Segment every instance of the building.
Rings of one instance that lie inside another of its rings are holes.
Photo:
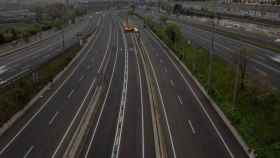
[[[227,4],[234,3],[238,3],[252,5],[275,5],[280,2],[276,0],[224,0],[224,3]]]

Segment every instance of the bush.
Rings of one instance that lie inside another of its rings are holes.
[[[214,56],[212,64],[213,68],[211,82],[211,86],[208,94],[214,99],[239,132],[243,137],[251,148],[256,149],[259,158],[280,158],[280,104],[280,93],[278,90],[274,90],[265,82],[270,82],[269,79],[264,79],[259,77],[254,74],[257,78],[250,77],[246,77],[245,87],[239,92],[237,105],[233,109],[233,92],[235,73],[235,67],[228,63],[218,56]],[[204,87],[207,87],[208,73],[208,59],[209,61],[208,51],[204,49],[191,47],[183,36],[179,27],[174,24],[169,24],[166,26],[161,26],[157,24],[150,19],[148,23],[150,27],[176,54],[180,58],[196,77]]]

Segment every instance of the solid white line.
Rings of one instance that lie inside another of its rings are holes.
[[[120,108],[118,116],[118,120],[117,127],[115,135],[113,148],[112,151],[111,158],[118,158],[119,154],[120,145],[121,141],[123,126],[123,122],[125,115],[126,104],[127,96],[128,76],[128,53],[127,40],[124,34],[123,30],[121,30],[123,39],[124,40],[125,50],[125,65],[124,76],[124,80],[122,90],[122,94]]]
[[[166,68],[164,69],[166,74],[168,71],[166,67],[164,67]]]
[[[49,125],[51,125],[59,113],[60,112],[56,112],[49,122]]]
[[[9,81],[21,75],[22,74],[27,73],[25,72],[29,71],[29,69],[26,69],[12,76],[5,80],[8,81]]]
[[[267,73],[263,71],[256,67],[255,66],[256,71],[262,75],[265,76],[267,75]]]
[[[85,76],[83,75],[82,75],[79,80],[80,81],[82,81],[83,80]]]
[[[175,63],[171,58],[169,54],[168,55],[168,51],[167,53],[164,48],[162,48],[161,44],[154,40],[155,42],[156,43],[161,47],[164,53],[168,58],[169,60],[175,68],[180,75],[181,77],[189,88],[196,100],[200,106],[204,113],[207,117],[210,123],[216,132],[219,138],[222,142],[227,151],[231,158],[233,158],[235,157],[231,151],[227,144],[223,138],[219,130],[218,129],[210,116],[204,106],[195,92],[190,84],[185,77],[181,71]]]
[[[137,63],[138,73],[139,78],[140,92],[141,108],[141,124],[142,132],[141,130],[142,134],[142,158],[146,157],[145,156],[145,140],[144,125],[144,113],[143,98],[142,82],[141,74],[140,69],[140,68],[137,56],[138,53],[136,53],[136,49],[134,46],[135,51],[135,55]],[[136,40],[135,43],[136,45]],[[135,38],[134,39],[135,41]]]
[[[152,65],[151,60],[149,56],[150,55],[147,55],[149,63],[150,63],[152,70],[153,74],[155,78],[157,89],[159,93],[160,97],[161,104],[163,108],[165,123],[166,121],[168,131],[168,135],[171,142],[172,151],[173,155],[173,158],[177,158],[176,153],[175,147],[174,145],[174,141],[172,136],[171,129],[169,123],[169,122],[166,111],[164,101],[163,103],[163,99],[160,87],[159,88],[158,78],[157,78],[155,70],[153,64]],[[144,45],[142,40],[141,39],[141,43]],[[146,48],[144,46],[145,51],[147,52]]]
[[[170,83],[173,88],[174,86],[174,81],[172,80],[170,80]]]
[[[74,92],[73,88],[70,93],[69,93],[67,97],[68,99],[71,98],[71,97]]]
[[[24,155],[23,158],[27,158],[34,148],[33,144]]]
[[[89,154],[93,141],[94,140],[97,129],[99,126],[100,120],[102,116],[105,105],[107,101],[107,97],[108,98],[111,87],[112,82],[114,74],[115,74],[115,71],[116,63],[118,59],[118,53],[117,54],[117,56],[116,56],[113,68],[113,71],[110,79],[109,86],[107,90],[105,98],[103,102],[101,110],[98,117],[97,122],[92,135],[91,136],[90,142],[88,146],[86,151],[85,158],[86,158],[90,155]],[[117,52],[118,52],[118,47],[117,48]]]
[[[277,69],[258,60],[253,58],[249,59],[256,63],[261,65],[268,69],[277,73],[280,73],[280,70]],[[232,49],[221,44],[217,42],[214,44],[224,49],[233,54],[235,54],[235,53]],[[200,38],[202,39],[209,42],[210,40],[203,37]],[[255,56],[263,59],[265,58],[259,55],[257,55]],[[252,45],[251,45],[251,46],[255,47]],[[199,35],[198,37],[200,37]]]
[[[90,51],[86,51],[86,54],[84,56],[79,62],[71,73],[62,83],[55,91],[47,100],[38,110],[24,125],[16,134],[1,150],[0,153],[1,156],[5,151],[15,140],[23,131],[32,121],[46,106],[47,104],[57,93],[73,75],[76,71],[80,65],[86,58],[89,52]],[[93,43],[95,43],[97,39],[98,38],[96,38]],[[98,33],[97,37],[99,37],[100,34]]]
[[[182,104],[183,104],[182,100],[180,96],[177,96],[177,98],[181,105]]]
[[[112,29],[110,29],[110,30],[109,34],[110,32],[109,39],[107,45],[106,52],[105,50],[105,55],[104,55],[102,60],[101,65],[103,65],[104,62],[108,52],[112,37]],[[98,72],[99,74],[103,66],[101,66],[100,66],[98,70]]]
[[[196,134],[196,132],[192,124],[191,120],[188,120],[188,123],[191,129],[193,134]]]
[[[62,145],[62,144],[64,141],[69,132],[72,127],[78,116],[81,111],[81,110],[85,104],[85,102],[89,95],[92,89],[95,82],[95,78],[91,84],[90,88],[88,89],[87,93],[84,98],[80,106],[79,107],[79,108],[75,114],[75,115],[67,129],[63,136],[54,152],[51,157],[54,158],[55,158],[56,154]],[[95,91],[96,93],[96,88]]]
[[[85,97],[84,98],[84,99],[81,105],[75,115],[67,129],[60,142],[52,155],[52,158],[55,158],[56,154],[62,145],[62,144],[64,141],[69,132],[77,118],[77,117],[79,114],[82,108],[85,104],[86,99],[88,96],[93,87],[94,83],[95,83],[96,79],[94,79]],[[97,90],[96,88],[94,93],[96,93],[96,89]],[[100,68],[102,65],[99,66],[99,67]]]

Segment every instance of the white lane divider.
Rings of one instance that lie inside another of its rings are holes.
[[[164,70],[166,74],[168,71],[166,67],[165,68]]]
[[[172,80],[170,80],[170,83],[173,88],[174,86],[174,81]]]
[[[0,74],[1,74],[7,71],[7,69],[5,65],[1,66],[0,67]]]
[[[177,96],[177,98],[180,104],[183,104],[183,102],[180,96]]]
[[[168,135],[171,143],[172,151],[173,158],[177,158],[174,142],[170,126],[169,121],[165,107],[165,105],[163,99],[163,98],[160,87],[159,88],[158,78],[157,78],[155,70],[150,58],[150,57],[147,53],[148,60],[152,70],[152,72],[156,82],[157,91],[159,92],[161,105],[162,105],[164,114],[164,118],[167,126],[168,131]],[[146,53],[148,52],[144,46],[144,49]],[[142,45],[144,45],[143,41],[141,40]]]
[[[30,154],[34,148],[33,144],[24,155],[23,158],[27,158]]]
[[[67,97],[69,100],[74,92],[73,88],[69,94],[68,95]]]
[[[112,151],[111,158],[118,158],[119,156],[119,152],[121,140],[123,125],[125,114],[125,107],[127,98],[127,94],[128,76],[128,57],[127,40],[124,34],[123,30],[122,29],[122,34],[124,42],[125,48],[125,65],[124,78],[122,94],[121,100],[120,109],[118,116],[118,119],[116,132],[114,140],[113,150]]]
[[[79,80],[80,81],[82,81],[83,80],[85,76],[83,75],[82,75]]]
[[[141,72],[139,63],[137,56],[138,56],[139,52],[136,51],[136,46],[134,47],[136,60],[138,71],[139,81],[140,93],[141,109],[141,127],[142,143],[142,158],[145,158],[145,138],[144,123],[144,112],[143,97],[142,82]],[[134,37],[134,39],[136,43],[136,39]],[[138,47],[140,49],[138,45],[136,44]]]
[[[60,112],[56,112],[53,116],[49,122],[49,126],[50,125],[52,124],[59,113]]]
[[[100,73],[103,67],[103,64],[108,53],[109,48],[112,38],[112,31],[110,28],[110,32],[109,39],[107,45],[107,46],[104,57],[103,58],[101,64],[102,66],[99,67],[98,72],[99,73]]]
[[[233,154],[228,145],[224,139],[222,135],[212,119],[208,113],[204,105],[201,101],[197,94],[192,87],[188,80],[187,80],[182,72],[172,59],[168,53],[167,51],[163,51],[166,56],[167,56],[169,60],[175,68],[182,78],[189,89],[193,95],[197,102],[200,106],[204,114],[205,114],[211,125],[216,132],[219,138],[223,144],[224,146],[231,158],[235,158],[234,154]],[[154,41],[164,50],[165,50],[158,41]],[[157,36],[153,34],[158,40],[159,40]]]
[[[188,123],[191,129],[193,134],[196,134],[196,131],[193,126],[191,120],[188,120]]]
[[[116,64],[118,59],[118,46],[117,48],[117,53],[114,64],[113,69],[113,71],[110,79],[109,86],[107,90],[106,95],[101,108],[97,121],[97,122],[92,135],[90,139],[89,146],[88,144],[87,150],[85,154],[85,158],[86,158],[90,155],[89,154],[93,141],[94,140],[97,129],[99,126],[100,120],[102,116],[105,104],[107,102],[107,98],[108,98],[111,87],[112,82],[115,71]],[[117,47],[118,45],[118,39],[117,41]]]
[[[47,105],[54,97],[58,92],[66,83],[73,75],[77,70],[83,61],[85,60],[89,53],[89,51],[86,51],[85,55],[82,58],[74,68],[71,72],[66,78],[59,86],[51,95],[46,101],[38,110],[21,128],[16,134],[16,135],[12,137],[9,141],[0,151],[0,157],[7,149],[16,139],[24,130],[32,121],[34,118],[38,116],[38,115]],[[97,40],[100,35],[100,30],[97,34],[97,31],[93,34],[95,35],[96,33],[97,35],[95,39],[92,43],[93,46],[95,44]],[[75,59],[71,60],[74,61]],[[76,57],[78,57],[77,55]]]

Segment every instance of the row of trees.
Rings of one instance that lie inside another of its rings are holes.
[[[10,27],[6,29],[2,29],[2,31],[0,31],[0,44],[1,44],[21,39],[28,42],[29,41],[29,37],[39,32],[48,30],[49,29],[54,28],[61,29],[65,23],[69,21],[75,22],[75,18],[79,16],[83,15],[87,12],[85,11],[71,6],[67,7],[64,4],[60,3],[55,3],[57,4],[52,4],[45,6],[36,6],[30,10],[36,14],[36,21],[32,24],[28,24],[28,27],[22,27],[18,25],[14,27]]]

